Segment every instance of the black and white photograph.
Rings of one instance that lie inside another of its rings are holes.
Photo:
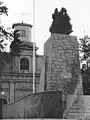
[[[0,119],[16,119],[51,120],[90,120],[90,0],[0,0]]]

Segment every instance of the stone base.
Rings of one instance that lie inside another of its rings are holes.
[[[80,70],[79,54],[78,49],[78,44],[76,36],[72,36],[56,34],[52,34],[48,40],[46,42],[44,46],[44,54],[47,59],[46,64],[47,62],[45,71],[46,77],[45,82],[46,80],[46,89],[47,91],[60,90],[68,94],[74,94],[76,88],[79,81],[79,76],[81,75]]]

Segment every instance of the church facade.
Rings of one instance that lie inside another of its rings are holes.
[[[17,23],[12,25],[12,29],[13,28],[20,31],[19,38],[22,43],[20,45],[20,53],[16,54],[15,53],[11,53],[11,49],[10,52],[3,55],[3,53],[0,58],[2,58],[1,62],[0,63],[0,98],[3,98],[7,102],[9,103],[14,101],[27,94],[31,92],[32,94],[33,90],[33,44],[35,43],[31,42],[31,33],[32,25],[28,24],[21,22],[23,23]],[[38,49],[35,45],[35,82],[36,92],[39,84],[41,69],[41,64],[43,56],[37,54],[37,49]],[[6,62],[3,60],[8,58],[6,57],[9,57],[9,61],[7,62]]]

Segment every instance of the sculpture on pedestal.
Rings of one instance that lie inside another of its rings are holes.
[[[72,31],[73,33],[72,28],[72,26],[70,22],[71,19],[70,18],[67,13],[67,10],[66,9],[62,7],[61,11],[59,13],[57,7],[54,12],[54,14],[52,14],[52,17],[53,21],[51,26],[50,27],[49,31],[52,33],[56,33],[69,35]]]

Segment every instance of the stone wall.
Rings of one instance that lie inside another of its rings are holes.
[[[48,92],[44,92],[32,94],[29,94],[13,103],[7,106],[5,106],[3,117],[4,118],[9,118],[7,119],[13,118],[17,118],[17,119],[21,118],[25,119],[23,118],[62,118],[63,116],[63,111],[62,96],[62,92],[58,91],[50,91]]]
[[[71,94],[69,93],[74,93],[77,83],[79,80],[80,74],[81,76],[80,71],[80,65],[79,58],[78,45],[77,38],[76,36],[72,36],[56,34],[52,34],[48,40],[46,42],[44,46],[44,54],[47,59],[47,67],[46,67],[47,69],[45,70],[47,78],[45,79],[46,83],[46,90],[61,90],[65,92],[66,93]]]

